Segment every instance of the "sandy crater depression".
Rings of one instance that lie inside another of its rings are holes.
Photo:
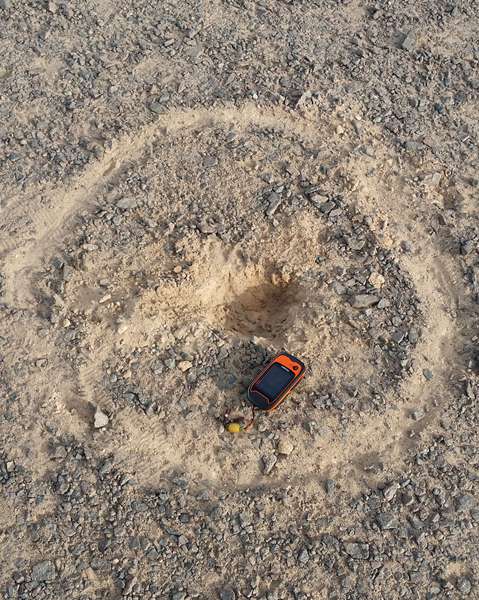
[[[220,112],[174,114],[169,127],[151,126],[135,139],[119,144],[101,169],[97,166],[72,188],[76,199],[59,224],[55,203],[63,200],[66,190],[57,190],[34,222],[43,254],[33,242],[10,263],[23,277],[16,289],[39,300],[41,315],[53,325],[56,335],[51,359],[42,374],[44,385],[56,382],[55,407],[67,411],[69,426],[76,434],[91,435],[92,414],[97,405],[111,417],[107,429],[93,433],[104,453],[113,452],[146,484],[154,484],[171,465],[190,470],[215,482],[222,481],[229,465],[239,482],[255,480],[263,456],[274,449],[279,432],[259,448],[254,434],[232,441],[222,432],[221,421],[225,411],[246,411],[244,389],[252,375],[269,356],[283,348],[299,354],[309,366],[308,375],[297,394],[272,418],[260,420],[259,427],[286,432],[296,448],[293,460],[306,476],[350,463],[350,450],[366,457],[381,453],[383,433],[391,428],[383,416],[407,382],[421,328],[420,310],[402,303],[402,293],[415,297],[414,283],[391,252],[384,217],[373,202],[386,177],[365,175],[364,156],[351,154],[350,144],[314,115],[292,121],[287,113],[260,111],[247,108]],[[354,412],[357,416],[348,426],[347,443],[342,418]],[[278,464],[278,475],[287,477],[298,469],[283,471]],[[373,297],[372,303],[364,305],[356,298]],[[403,438],[400,428],[388,443]],[[389,163],[389,174],[392,181],[396,174]]]

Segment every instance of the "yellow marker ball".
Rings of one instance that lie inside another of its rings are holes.
[[[236,422],[231,422],[233,423],[228,423],[226,426],[227,431],[231,433],[237,433],[242,431],[242,429],[243,429],[241,424]]]

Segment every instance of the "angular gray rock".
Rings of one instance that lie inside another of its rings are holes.
[[[56,569],[54,564],[51,560],[47,560],[38,563],[33,566],[32,571],[32,580],[39,582],[48,582],[53,581],[56,577]]]
[[[138,200],[134,198],[130,197],[121,198],[121,199],[116,202],[116,207],[124,210],[136,208],[138,205]]]
[[[370,551],[369,548],[369,544],[365,543],[349,542],[344,544],[345,552],[351,557],[355,559],[359,559],[368,560]]]
[[[269,454],[271,455],[265,455],[262,457],[263,469],[263,473],[266,475],[270,474],[274,467],[277,461],[277,457],[273,454]]]
[[[413,51],[415,49],[416,45],[416,35],[414,31],[409,31],[405,37],[404,38],[401,44],[401,48],[409,52]]]
[[[355,308],[368,308],[373,306],[381,300],[378,296],[370,294],[358,294],[353,296],[351,300],[351,305]]]
[[[395,517],[392,513],[385,513],[387,512],[378,514],[377,519],[376,519],[379,526],[382,530],[395,529],[398,527],[398,523]]]
[[[271,218],[275,213],[278,209],[282,202],[282,196],[279,194],[275,192],[271,192],[269,196],[268,197],[268,204],[269,202],[268,208],[266,211],[266,215]]]

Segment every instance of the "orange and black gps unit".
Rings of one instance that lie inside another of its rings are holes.
[[[267,411],[271,411],[278,407],[279,405],[296,386],[303,377],[305,372],[305,365],[298,358],[286,353],[282,353],[273,358],[256,377],[250,385],[248,389],[248,399],[256,409]]]

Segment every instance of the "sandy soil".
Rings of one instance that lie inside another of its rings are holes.
[[[1,589],[4,598],[280,599],[479,598],[477,567],[478,416],[479,182],[478,176],[479,5],[475,2],[391,2],[368,5],[358,1],[222,2],[117,3],[0,1],[0,399],[0,525]],[[249,415],[245,389],[262,364],[283,349],[304,360],[308,373],[298,389],[273,415],[259,415],[253,431],[233,436],[224,430],[225,414]]]

